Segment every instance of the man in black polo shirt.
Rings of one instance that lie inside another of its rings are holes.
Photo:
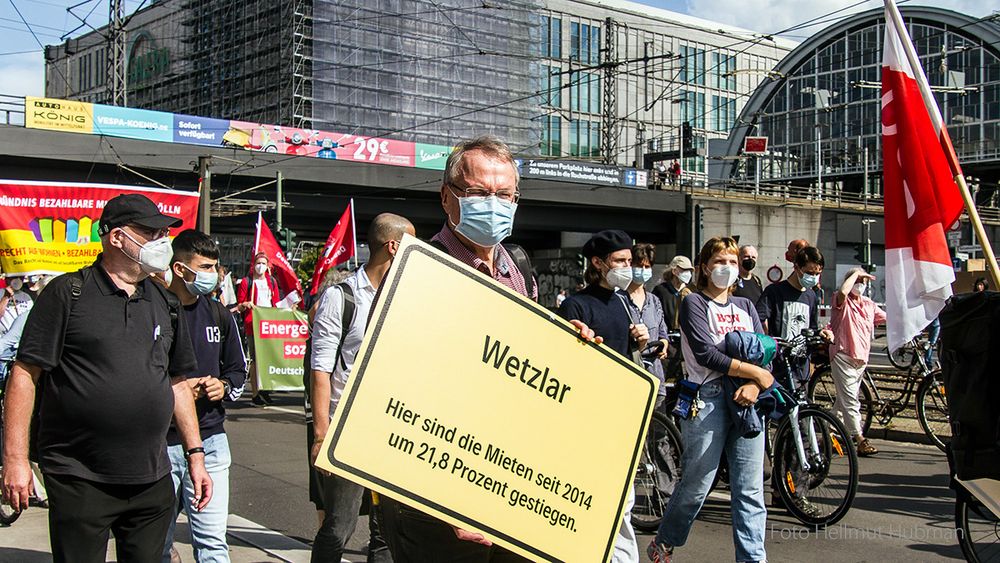
[[[197,367],[182,307],[148,276],[169,266],[172,255],[167,230],[180,224],[178,219],[161,214],[154,203],[142,195],[125,194],[108,201],[102,213],[99,231],[103,252],[91,267],[55,278],[39,298],[27,321],[5,397],[3,480],[3,499],[21,511],[27,508],[31,479],[28,461],[28,435],[37,386],[41,388],[37,447],[50,501],[49,522],[51,547],[55,562],[104,562],[109,531],[116,535],[118,561],[155,562],[161,558],[166,532],[174,515],[175,500],[166,449],[166,434],[173,416],[188,456],[198,510],[211,499],[212,484],[206,470],[191,391],[183,376]]]

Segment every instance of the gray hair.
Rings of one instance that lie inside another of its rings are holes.
[[[514,157],[508,145],[494,135],[483,135],[470,140],[464,141],[456,145],[446,161],[443,180],[445,184],[453,185],[457,177],[457,171],[460,167],[465,153],[472,151],[482,151],[485,155],[511,164],[515,174],[515,188],[519,185],[520,178]]]

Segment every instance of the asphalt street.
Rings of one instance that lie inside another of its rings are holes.
[[[874,458],[860,459],[861,481],[854,508],[840,523],[819,533],[805,528],[781,509],[769,510],[766,544],[770,561],[891,562],[901,561],[962,560],[954,529],[954,497],[948,486],[948,467],[944,454],[932,446],[875,439],[881,453]],[[231,512],[261,525],[308,543],[316,532],[317,516],[308,499],[305,430],[300,393],[274,393],[276,407],[258,408],[243,399],[229,410],[228,430],[233,454],[231,474]],[[688,544],[676,552],[677,561],[731,561],[733,557],[728,501],[725,492],[712,494],[691,532]],[[348,560],[363,561],[367,527],[363,519],[349,546]],[[643,551],[651,536],[640,536]]]

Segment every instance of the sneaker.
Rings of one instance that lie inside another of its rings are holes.
[[[869,457],[875,455],[880,451],[870,443],[868,439],[862,437],[857,443],[857,453],[859,457]]]
[[[653,563],[670,563],[672,556],[673,548],[662,544],[657,544],[654,538],[647,547],[647,555],[652,562]]]
[[[269,391],[259,391],[258,393],[262,398],[264,402],[268,405],[272,405],[273,401],[269,393]]]
[[[269,402],[265,401],[265,400],[259,392],[258,394],[253,396],[251,401],[253,405],[258,406],[264,407],[268,406]]]

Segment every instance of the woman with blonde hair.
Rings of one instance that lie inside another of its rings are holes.
[[[648,547],[647,554],[654,563],[669,562],[674,548],[685,544],[692,525],[711,487],[724,451],[729,463],[735,560],[739,562],[765,561],[764,534],[766,522],[763,481],[764,434],[758,433],[752,437],[742,437],[730,414],[730,400],[742,407],[750,407],[755,403],[760,392],[772,385],[774,379],[767,370],[724,354],[724,336],[732,331],[763,332],[754,304],[745,298],[731,296],[738,274],[738,244],[730,237],[717,237],[708,241],[701,250],[698,260],[696,290],[682,301],[680,310],[681,346],[687,369],[686,387],[692,391],[691,409],[681,423],[682,436],[685,447],[682,457],[682,477],[669,501],[655,539]],[[741,378],[742,383],[731,396],[723,390],[726,377]]]

